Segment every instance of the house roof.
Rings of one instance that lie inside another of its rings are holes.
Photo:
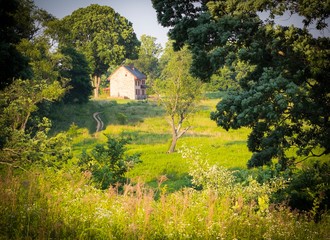
[[[146,79],[146,75],[145,75],[142,73],[137,69],[133,66],[122,66],[125,68],[135,76],[136,78],[141,79]]]
[[[121,68],[123,67],[124,68],[130,72],[134,76],[138,79],[146,79],[147,77],[132,65],[127,65],[125,66],[123,65],[121,66],[114,71],[107,79],[110,80],[115,73],[116,72]]]

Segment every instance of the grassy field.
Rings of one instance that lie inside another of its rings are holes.
[[[312,221],[313,211],[302,213],[293,210],[284,204],[272,204],[270,200],[273,193],[285,186],[285,181],[278,179],[262,184],[250,177],[244,176],[243,182],[235,182],[232,169],[239,169],[240,174],[246,174],[246,163],[251,155],[246,146],[246,140],[250,130],[244,129],[228,132],[217,126],[209,117],[219,99],[219,95],[212,94],[199,105],[198,110],[189,121],[193,127],[178,143],[178,151],[172,154],[167,154],[171,136],[164,112],[154,101],[142,102],[123,100],[107,100],[91,101],[87,104],[58,106],[52,112],[53,127],[52,134],[66,130],[72,138],[74,157],[72,163],[61,169],[32,167],[29,171],[17,172],[10,168],[0,173],[0,239],[174,239],[297,239],[329,239],[330,217],[326,214],[319,223]],[[82,173],[76,163],[83,150],[91,150],[95,145],[106,141],[105,134],[132,136],[132,141],[128,148],[129,153],[141,153],[142,162],[126,174],[133,182],[123,186],[121,191],[112,186],[104,191],[93,187],[91,176],[86,172]],[[96,123],[92,116],[94,112],[101,112],[101,117],[107,127],[100,132],[95,133]],[[204,189],[184,188],[193,182],[197,185],[202,184]],[[188,150],[193,150],[188,158],[181,155],[182,150],[187,155]],[[211,167],[215,163],[220,167]]]
[[[246,140],[249,133],[249,129],[232,130],[228,131],[216,126],[215,122],[210,120],[210,112],[214,110],[216,105],[219,100],[219,95],[211,94],[201,102],[195,114],[189,120],[189,124],[193,127],[178,142],[176,153],[170,154],[166,153],[170,143],[171,137],[169,125],[167,122],[165,114],[161,107],[154,101],[145,102],[141,101],[119,100],[95,100],[83,105],[67,105],[56,108],[52,113],[51,117],[53,120],[53,133],[61,131],[67,131],[73,123],[78,127],[76,136],[73,140],[75,157],[78,158],[83,149],[90,149],[97,143],[103,142],[107,139],[103,134],[118,135],[132,136],[132,142],[128,147],[128,153],[141,153],[142,162],[129,172],[126,176],[135,181],[142,181],[152,186],[156,186],[160,176],[165,175],[168,179],[167,184],[170,190],[176,190],[181,188],[190,184],[187,172],[190,164],[189,161],[182,158],[180,153],[180,149],[189,148],[196,148],[210,163],[234,169],[246,169],[246,163],[251,155],[246,146]],[[93,112],[101,112],[100,116],[104,122],[106,127],[103,131],[95,133],[96,127],[96,123],[92,116]]]
[[[174,191],[191,184],[187,174],[190,164],[189,160],[181,158],[180,150],[187,148],[193,148],[200,152],[205,159],[211,164],[216,164],[231,169],[246,170],[246,164],[252,153],[248,151],[246,142],[250,129],[244,128],[226,131],[210,119],[210,113],[215,110],[216,105],[225,93],[206,93],[205,99],[201,101],[195,114],[190,117],[189,123],[192,127],[177,143],[177,152],[170,154],[166,153],[170,144],[171,138],[170,128],[164,110],[154,101],[136,101],[120,99],[109,99],[91,100],[88,104],[74,105],[61,105],[54,108],[50,116],[53,122],[52,134],[62,131],[68,131],[74,123],[76,129],[73,140],[74,162],[78,159],[83,150],[91,150],[95,144],[105,142],[106,138],[105,134],[116,136],[122,135],[131,137],[132,141],[128,148],[128,153],[141,153],[142,161],[126,174],[134,182],[141,181],[151,186],[157,186],[157,182],[160,177],[165,175],[168,179],[166,183],[170,191]],[[96,123],[92,116],[94,112],[101,112],[100,116],[105,124],[105,129],[96,133]],[[310,157],[309,161],[317,160],[326,161],[326,157],[315,159]]]

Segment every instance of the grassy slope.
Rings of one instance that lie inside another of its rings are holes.
[[[157,179],[164,174],[168,179],[167,183],[170,190],[175,190],[180,188],[189,184],[188,173],[189,165],[189,161],[182,158],[179,152],[183,147],[195,148],[213,164],[215,163],[230,168],[246,168],[246,163],[251,155],[246,146],[246,141],[249,129],[242,129],[228,132],[223,129],[216,126],[215,122],[211,121],[209,117],[211,111],[215,110],[215,105],[220,100],[215,98],[202,101],[197,112],[189,119],[190,123],[193,127],[185,136],[178,141],[177,149],[178,153],[170,154],[166,153],[171,138],[170,129],[163,111],[155,102],[140,102],[124,100],[109,101],[111,100],[90,101],[88,104],[80,105],[66,105],[52,111],[53,124],[53,133],[68,130],[70,125],[74,122],[78,127],[79,134],[74,138],[74,153],[77,158],[83,148],[90,150],[95,143],[105,141],[105,134],[109,134],[116,135],[121,134],[130,135],[133,139],[132,143],[128,147],[130,153],[137,152],[143,153],[141,158],[143,162],[130,171],[127,176],[135,181],[139,180],[148,183],[152,186],[157,186]],[[94,133],[96,124],[92,116],[93,112],[101,112],[101,117],[107,127],[104,131],[98,133]]]
[[[167,184],[170,190],[177,190],[184,186],[189,185],[190,181],[187,174],[190,164],[188,160],[182,158],[179,150],[186,147],[191,148],[196,148],[207,160],[211,164],[217,164],[228,168],[237,169],[246,169],[246,162],[251,157],[251,153],[247,150],[246,141],[250,130],[245,128],[227,131],[221,128],[216,126],[215,122],[210,120],[210,112],[214,110],[216,105],[219,101],[220,94],[209,94],[207,99],[201,102],[197,112],[190,118],[189,122],[193,127],[178,142],[177,148],[178,152],[171,154],[166,153],[169,146],[171,137],[170,130],[163,110],[156,103],[151,101],[147,102],[124,100],[106,100],[90,101],[89,103],[81,105],[67,105],[59,107],[53,110],[51,117],[53,120],[53,133],[61,131],[67,131],[72,123],[76,124],[78,128],[78,133],[73,140],[74,146],[74,154],[77,159],[84,148],[89,150],[97,143],[104,142],[106,138],[104,134],[118,135],[120,134],[129,135],[134,139],[128,147],[130,153],[138,152],[142,154],[141,158],[143,162],[130,171],[127,176],[134,181],[142,181],[147,183],[152,186],[157,186],[157,179],[164,174],[168,179]],[[105,124],[106,129],[99,133],[95,133],[96,127],[96,123],[92,116],[93,112],[101,112],[101,117]]]

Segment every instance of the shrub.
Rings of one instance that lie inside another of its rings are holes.
[[[255,209],[261,212],[267,211],[270,203],[270,199],[272,194],[287,186],[287,181],[280,177],[271,179],[268,181],[262,184],[252,177],[252,175],[248,176],[244,182],[239,182],[233,173],[233,172],[223,167],[215,165],[210,166],[207,161],[202,159],[196,150],[184,148],[181,152],[183,156],[191,161],[189,174],[192,176],[192,183],[199,188],[210,191],[214,191],[218,195],[225,197],[229,197],[232,199],[245,199],[246,202],[251,203],[256,202]]]
[[[122,125],[123,125],[127,124],[128,120],[128,118],[125,114],[121,113],[117,113],[116,116],[117,121]]]
[[[114,138],[109,135],[106,135],[107,139],[107,144],[97,144],[92,150],[90,154],[89,154],[84,150],[78,164],[80,165],[82,171],[89,171],[92,173],[92,177],[97,186],[103,189],[107,189],[110,185],[114,185],[118,183],[123,184],[128,180],[124,176],[126,172],[133,168],[135,164],[141,162],[140,158],[140,154],[136,154],[130,155],[125,154],[126,150],[125,146],[130,142],[130,138]]]
[[[330,166],[326,163],[315,162],[305,166],[295,174],[293,175],[292,180],[288,187],[284,192],[285,196],[288,201],[290,206],[295,209],[306,211],[310,211],[315,221],[319,221],[322,214],[323,213],[328,210],[329,206],[330,196]]]
[[[42,167],[53,167],[59,169],[63,167],[72,157],[71,143],[68,134],[62,132],[49,138],[47,135],[50,129],[51,123],[47,118],[43,118],[37,127],[38,127],[35,133],[27,133],[21,130],[14,129],[10,131],[10,136],[6,139],[6,143],[2,149],[0,147],[0,162],[3,164],[9,165],[25,169],[26,168],[32,167],[36,164]]]

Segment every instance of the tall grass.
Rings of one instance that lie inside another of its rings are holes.
[[[276,205],[270,206],[260,211],[260,201],[251,200],[243,192],[230,195],[220,194],[210,190],[198,191],[188,188],[172,193],[166,193],[164,186],[165,177],[159,179],[156,188],[151,189],[144,184],[139,182],[134,185],[125,185],[123,194],[118,194],[117,188],[110,188],[106,191],[97,190],[90,186],[88,173],[81,174],[75,169],[54,172],[50,169],[35,170],[16,176],[10,171],[0,179],[0,239],[300,239],[327,239],[330,228],[330,218],[325,216],[319,224],[309,220],[307,215],[296,213],[282,205]],[[159,196],[156,201],[155,195]]]

